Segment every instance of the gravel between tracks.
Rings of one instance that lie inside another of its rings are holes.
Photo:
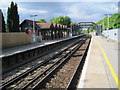
[[[8,82],[10,80],[14,78],[27,71],[28,70],[29,70],[36,65],[40,64],[42,62],[48,58],[51,57],[60,51],[67,47],[68,46],[64,46],[60,49],[56,50],[55,51],[48,54],[37,59],[33,61],[31,61],[31,62],[21,66],[22,67],[18,67],[18,68],[7,73],[2,76],[2,83]]]
[[[13,88],[13,90],[16,88],[16,89],[19,88],[20,88],[29,82],[39,74],[43,72],[55,63],[57,60],[55,58],[55,60],[48,62],[47,65],[42,66],[33,72],[31,73],[26,77],[22,79],[13,85],[12,85],[8,88],[11,89]]]
[[[56,62],[59,60],[57,59],[61,57],[59,57],[56,59],[50,60],[48,63],[43,66],[42,66],[33,72],[29,74],[29,75],[15,83],[6,89],[12,89],[10,90],[17,88],[15,89],[19,88],[18,89],[20,88],[31,81],[32,79],[36,77],[41,73],[43,72],[51,66]],[[75,47],[76,46],[72,47],[71,49]],[[69,51],[66,51],[67,54]],[[64,51],[64,53],[65,53],[65,52]]]
[[[80,60],[81,60],[83,54],[84,54],[87,44],[87,41],[86,43],[81,46],[83,47],[80,47],[78,51],[74,54],[66,64],[54,75],[48,83],[47,82],[45,88],[42,89],[51,88],[66,88],[72,76],[78,65]]]

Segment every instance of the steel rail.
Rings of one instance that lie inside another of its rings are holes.
[[[25,61],[31,60],[29,61],[31,61],[35,60],[40,57],[42,56],[46,56],[45,55],[55,51],[56,49],[60,49],[60,48],[65,46],[65,45],[67,44],[63,45],[56,47],[53,49],[44,53],[43,53],[40,55],[33,57],[32,59],[28,58],[28,60]],[[1,73],[4,74],[12,70],[9,70]],[[69,43],[68,41],[67,45],[70,44],[71,40]],[[26,62],[22,65],[24,65],[28,62]],[[86,36],[84,35],[82,36],[80,37],[82,37]],[[21,54],[25,52],[20,52]],[[4,85],[6,83],[1,84]],[[13,56],[16,55],[15,53]],[[27,50],[30,51],[32,50]],[[4,56],[7,57],[9,56]],[[39,47],[38,46],[38,48],[39,48]],[[10,54],[10,56],[11,56],[11,55]]]
[[[43,75],[47,73],[45,72],[47,72],[56,65],[62,61],[62,59],[64,59],[69,53],[70,55],[70,52],[60,58],[57,62],[55,62],[52,66],[47,69],[42,73],[41,73],[31,81],[20,89],[20,90],[24,90],[25,89],[30,85],[36,80],[42,76]]]
[[[30,87],[28,86],[32,84],[32,83],[43,75],[47,73],[45,72],[47,72],[56,65],[62,61],[62,59],[64,59],[69,53],[70,55],[70,52],[68,53],[64,56],[63,56],[56,62],[50,67],[42,73],[41,73],[31,81],[21,88],[20,90],[24,90],[28,87]],[[71,49],[71,51],[72,51],[72,50]]]
[[[33,86],[31,90],[34,90],[41,89],[47,81],[47,79],[49,79],[59,68],[60,67],[70,58],[73,53],[76,53],[74,52],[78,50],[77,49],[81,46],[82,46],[82,44],[87,40],[84,40],[80,42],[81,43],[77,45],[79,46],[77,46],[72,50],[71,51],[69,55],[65,58],[64,59],[61,63],[60,63],[51,71],[49,72],[51,73],[49,73],[41,80],[36,84]]]
[[[66,90],[73,89],[75,89],[74,83],[75,79],[77,76],[77,75],[80,71],[82,67],[82,64],[85,59],[89,46],[91,39],[90,39],[88,43],[87,48],[85,50],[84,54],[82,56],[82,58],[81,58],[77,67],[73,74],[71,79],[66,88]]]
[[[8,86],[15,82],[21,78],[25,77],[27,75],[47,62],[52,59],[51,59],[56,57],[56,55],[58,55],[67,50],[67,49],[70,48],[72,45],[71,45],[67,48],[59,52],[52,57],[51,57],[50,58],[39,64],[38,65],[27,71],[26,72],[19,75],[19,76],[16,77],[5,83],[2,85],[2,90],[4,90]],[[73,44],[76,44],[77,42]],[[84,37],[82,37],[83,39]],[[79,41],[78,42],[79,42]]]

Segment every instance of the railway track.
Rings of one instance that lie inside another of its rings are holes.
[[[9,72],[2,75],[2,81],[3,85],[10,81],[12,81],[14,78],[19,77],[23,72],[23,75],[26,71],[26,73],[30,71],[32,68],[36,68],[42,64],[46,63],[48,59],[49,61],[51,59],[64,50],[66,50],[66,48],[72,45],[72,44],[71,40],[70,42],[64,44],[64,45],[56,47],[54,49],[49,52],[48,53],[47,55],[43,55],[42,57],[35,59],[31,60],[33,61],[28,63],[24,65],[22,65],[22,66],[17,68],[17,69],[12,70],[12,73],[10,70]],[[77,42],[77,40],[74,41]]]
[[[47,46],[49,47],[45,50],[49,50],[48,51],[44,53],[45,52],[41,53],[40,54],[41,49],[40,51],[40,48],[39,48],[35,50],[33,50],[33,53],[32,52],[31,50],[26,52],[28,53],[27,55],[25,53],[24,57],[24,58],[28,57],[28,55],[29,54],[30,54],[29,57],[31,54],[30,53],[35,54],[35,55],[33,55],[33,57],[29,58],[26,59],[24,60],[21,61],[28,61],[30,62],[25,63],[22,65],[18,65],[20,63],[18,62],[16,57],[16,61],[19,63],[17,64],[18,66],[18,67],[14,69],[12,69],[8,72],[5,73],[1,72],[3,73],[2,76],[2,81],[1,81],[3,84],[9,81],[14,78],[15,78],[21,74],[22,73],[29,71],[30,68],[31,70],[32,66],[34,69],[34,66],[39,66],[37,65],[44,61],[46,61],[46,60],[51,58],[52,57],[53,57],[62,50],[66,49],[65,48],[70,46],[70,44],[78,40],[80,38],[78,38],[74,40],[70,40],[69,42],[67,41],[68,42],[61,44],[63,45],[58,45],[58,46],[53,48],[50,50],[49,51],[50,46]],[[38,53],[37,51],[39,51],[39,53],[37,56],[38,57],[34,56],[37,54],[34,53]],[[86,35],[81,35],[80,39],[81,38],[85,36]],[[21,55],[23,55],[24,53],[25,52],[21,52]],[[14,57],[14,56],[15,55],[11,56]],[[32,60],[30,61],[29,59],[30,59]],[[37,58],[32,58],[35,57]],[[9,62],[8,59],[7,61]],[[6,61],[5,59],[4,61]],[[12,66],[14,66],[13,64]],[[13,61],[14,63],[14,60]],[[3,66],[4,68],[4,65]]]
[[[76,76],[80,68],[82,68],[83,62],[82,60],[84,59],[88,48],[88,46],[90,42],[90,40],[87,40],[86,45],[85,43],[83,46],[83,44],[86,40],[82,41],[84,42],[79,43],[79,45],[72,50],[72,51],[69,55],[68,57],[67,57],[56,67],[48,74],[41,80],[38,79],[38,81],[33,87],[33,85],[30,87],[28,88],[32,88],[31,90],[43,89],[54,88],[65,88],[69,89],[72,88],[76,88],[76,85],[73,85],[75,84],[73,83],[78,81],[73,81],[77,78]],[[73,57],[78,57],[76,58]]]
[[[18,88],[22,90],[23,89],[32,88],[34,89],[38,82],[39,81],[45,78],[46,76],[47,75],[53,71],[56,70],[54,69],[60,66],[58,65],[60,65],[66,61],[77,49],[78,48],[86,41],[86,38],[85,37],[81,39],[80,40],[75,42],[75,43],[71,45],[67,48],[57,54],[53,57],[52,57],[44,62],[41,63],[37,66],[36,66],[33,68],[13,79],[3,84],[2,88],[3,90],[6,89],[13,89]]]

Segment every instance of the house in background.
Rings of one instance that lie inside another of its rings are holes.
[[[54,31],[55,31],[53,23],[37,23],[37,25],[42,29],[38,32],[41,33],[43,39],[45,40],[54,39],[54,34],[55,36]]]
[[[29,34],[30,36],[33,32],[33,22],[34,21],[30,20],[25,19],[20,25],[19,28],[21,32],[25,32]],[[36,35],[40,35],[39,34],[40,27],[36,24],[36,20],[35,22],[35,29]]]
[[[35,21],[35,31],[37,36],[42,36],[42,39],[45,40],[50,40],[58,38],[60,38],[68,36],[68,30],[67,26],[59,24],[49,23],[42,23]],[[31,20],[27,20],[27,19],[23,21],[20,25],[20,30],[21,32],[25,32],[31,36],[32,36],[33,32],[33,21]]]

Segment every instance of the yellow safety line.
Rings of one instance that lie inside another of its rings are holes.
[[[102,46],[98,40],[97,41],[99,46],[103,54],[108,66],[113,77],[117,86],[118,86],[119,90],[120,90],[120,80],[119,80],[117,75],[114,70],[106,54],[103,48],[102,47]]]

